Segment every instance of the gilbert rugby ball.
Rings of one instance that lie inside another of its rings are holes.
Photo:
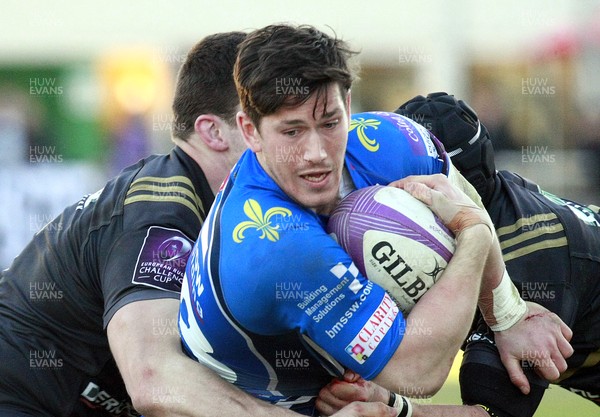
[[[376,185],[357,190],[346,196],[331,214],[327,227],[328,231],[346,251],[351,257],[362,274],[385,289],[395,300],[401,310],[407,315],[419,299],[440,277],[455,250],[455,240],[453,235],[426,205],[399,188]]]

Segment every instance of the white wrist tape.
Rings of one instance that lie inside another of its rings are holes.
[[[397,417],[412,417],[413,412],[413,408],[411,403],[409,399],[401,395],[394,393],[394,401],[393,406],[398,412]]]
[[[495,332],[507,330],[519,321],[527,313],[527,306],[524,300],[520,296],[519,292],[512,282],[506,270],[505,270],[500,284],[492,291],[493,297],[493,314],[496,321],[495,325],[489,327]]]

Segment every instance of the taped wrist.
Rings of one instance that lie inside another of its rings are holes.
[[[397,417],[412,417],[413,411],[412,405],[409,399],[390,390],[390,396],[388,402],[388,406],[395,408],[398,412]]]
[[[489,326],[495,332],[503,331],[508,329],[518,322],[527,312],[527,306],[525,302],[520,296],[519,292],[510,279],[507,271],[505,270],[500,284],[492,291],[493,299],[493,315],[495,319],[495,324]]]

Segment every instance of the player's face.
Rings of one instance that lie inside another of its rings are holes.
[[[287,195],[300,204],[323,214],[328,213],[337,203],[339,187],[347,141],[350,100],[349,93],[345,101],[337,84],[332,83],[327,88],[327,94],[320,94],[318,102],[316,93],[304,103],[296,107],[283,107],[278,112],[262,118],[259,129],[242,124],[242,130],[249,146],[256,154],[261,165]]]

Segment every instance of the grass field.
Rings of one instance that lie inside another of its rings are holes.
[[[600,407],[560,387],[551,385],[544,397],[534,417],[600,417]],[[448,380],[440,392],[430,400],[432,404],[460,404],[460,393],[458,383],[458,371],[461,358],[460,353],[455,361]]]

